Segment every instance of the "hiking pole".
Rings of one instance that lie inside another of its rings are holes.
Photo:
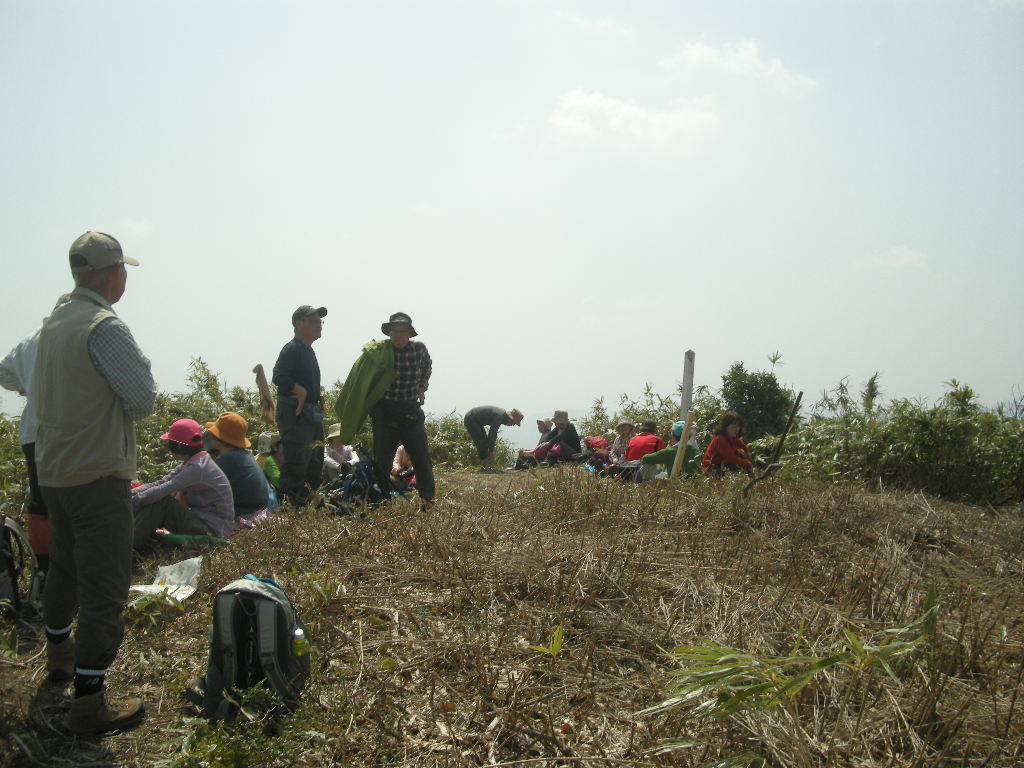
[[[765,470],[759,477],[752,479],[744,489],[741,495],[746,496],[750,489],[757,483],[771,476],[779,468],[780,464],[778,463],[784,442],[795,420],[802,399],[803,391],[799,392],[791,412],[785,428],[774,450],[768,466]]]
[[[678,446],[677,451],[669,477],[670,480],[675,478],[679,471],[682,465],[692,430],[693,422],[693,410],[687,412],[684,428]]]

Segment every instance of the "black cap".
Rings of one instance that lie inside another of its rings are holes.
[[[302,305],[295,310],[292,315],[292,321],[293,325],[300,320],[301,320],[313,315],[318,315],[322,318],[326,316],[328,310],[324,307],[317,308],[310,305]]]

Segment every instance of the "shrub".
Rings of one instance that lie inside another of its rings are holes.
[[[1024,454],[1024,422],[1001,409],[984,409],[971,388],[954,380],[947,383],[949,390],[934,407],[921,400],[897,399],[878,407],[870,390],[877,387],[877,377],[872,377],[858,401],[851,397],[845,379],[821,398],[808,422],[795,428],[788,450],[787,468],[790,473],[843,479],[874,480],[902,488],[923,490],[949,499],[1001,505],[1020,497],[1021,459]]]
[[[735,362],[722,377],[721,399],[724,409],[738,411],[744,419],[743,433],[745,441],[755,441],[767,436],[780,435],[784,429],[795,400],[793,392],[781,385],[773,371],[748,372],[742,362]]]

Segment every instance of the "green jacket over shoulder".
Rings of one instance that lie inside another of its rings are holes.
[[[343,386],[334,407],[335,413],[340,424],[340,439],[343,444],[349,444],[361,427],[371,409],[383,396],[391,384],[395,376],[394,363],[394,347],[389,339],[370,342],[364,345],[362,353],[353,365]]]

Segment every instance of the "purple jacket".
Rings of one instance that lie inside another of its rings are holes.
[[[140,486],[132,490],[133,510],[180,491],[186,494],[190,511],[211,529],[216,536],[226,539],[235,527],[234,503],[230,484],[224,473],[204,450],[181,464],[161,479]]]

